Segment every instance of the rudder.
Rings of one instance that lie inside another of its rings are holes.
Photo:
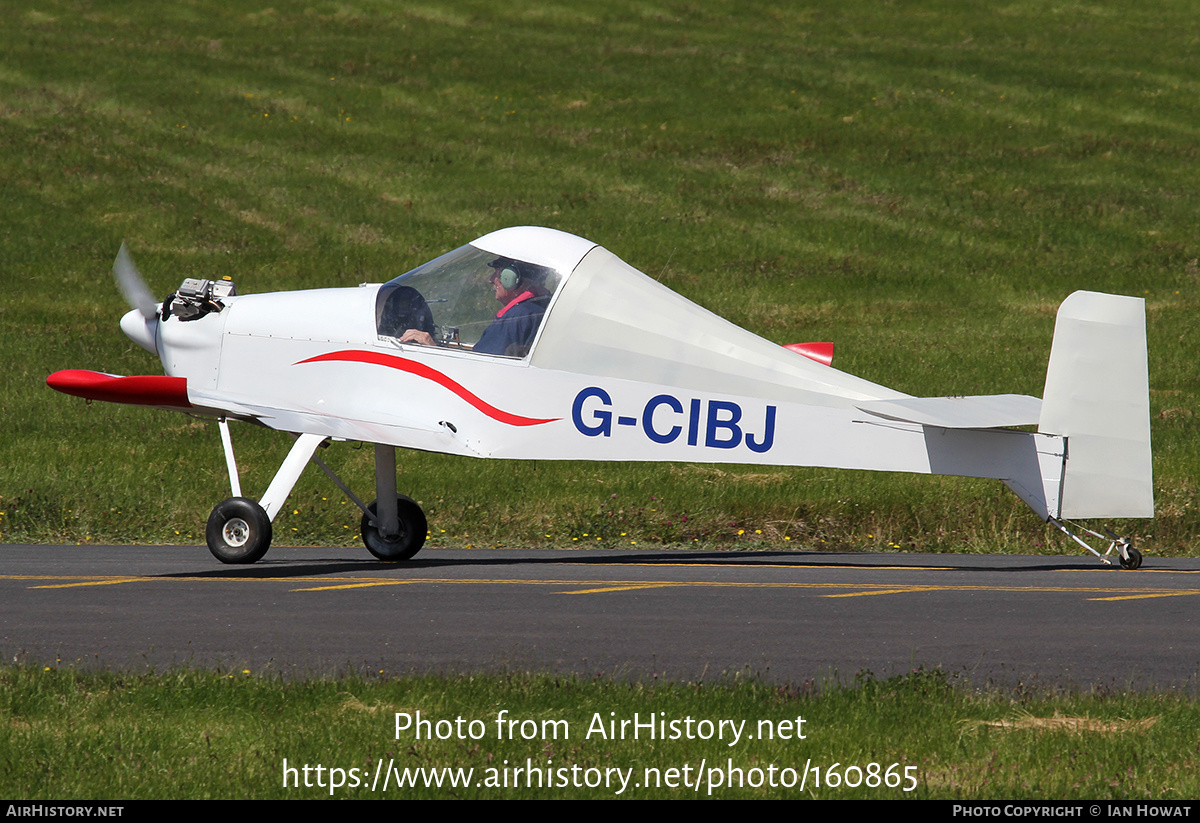
[[[1062,303],[1058,311],[1038,428],[1039,432],[1067,437],[1059,517],[1063,519],[1149,517],[1154,516],[1145,309],[1143,299],[1077,290]]]

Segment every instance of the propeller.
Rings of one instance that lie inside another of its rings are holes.
[[[140,274],[124,242],[123,241],[114,264],[113,271],[119,288],[127,303],[133,308],[138,310],[146,320],[157,315],[159,303]]]
[[[120,323],[122,331],[134,342],[151,353],[158,353],[157,339],[159,302],[155,298],[137,269],[125,243],[122,243],[113,266],[113,270],[119,290],[133,310],[123,316]]]

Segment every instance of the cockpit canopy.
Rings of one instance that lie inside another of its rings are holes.
[[[376,301],[376,326],[379,336],[408,342],[507,357],[525,357],[529,352],[549,304],[565,276],[554,268],[483,250],[470,243],[391,280],[379,289]]]
[[[590,241],[557,230],[527,226],[497,230],[380,286],[374,311],[380,342],[424,345],[507,358],[525,358],[530,367],[578,375],[655,384],[681,391],[760,397],[840,408],[862,401],[904,399],[907,395],[833,369],[742,329],[681,296]],[[497,300],[507,268],[527,297],[515,303]]]

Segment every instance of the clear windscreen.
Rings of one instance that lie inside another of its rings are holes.
[[[376,302],[376,327],[379,335],[399,342],[457,348],[481,354],[515,357],[527,356],[550,299],[562,281],[561,275],[552,269],[482,251],[468,244],[393,279],[380,288]]]

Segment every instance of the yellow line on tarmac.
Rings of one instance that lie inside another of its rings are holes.
[[[677,582],[666,582],[662,583],[654,583],[636,584],[595,588],[564,592],[561,593],[571,595],[614,592],[636,590],[693,585],[697,584]]]
[[[963,591],[980,592],[1067,593],[1099,601],[1200,595],[1199,588],[1177,589],[1125,586],[1014,586],[943,584],[856,583],[852,581],[828,582],[786,580],[732,581],[689,581],[681,580],[651,581],[623,579],[556,579],[416,577],[396,578],[305,575],[296,577],[195,575],[179,576],[0,575],[0,580],[34,583],[30,589],[53,589],[156,582],[257,583],[310,584],[302,588],[291,588],[295,592],[320,592],[415,584],[452,585],[522,585],[567,588],[564,594],[593,594],[684,586],[818,590],[824,597],[853,597],[886,594]]]
[[[914,586],[910,587],[894,588],[838,594],[822,595],[823,597],[832,598],[837,598],[867,596],[891,594],[923,592],[944,590],[945,587],[929,586]]]
[[[155,578],[133,577],[128,578],[119,578],[69,583],[44,585],[38,586],[30,586],[29,589],[54,589],[78,587],[112,585],[133,582],[139,582],[151,580]]]
[[[877,565],[823,563],[817,564],[749,563],[715,562],[699,563],[680,563],[669,560],[655,562],[647,561],[633,561],[618,563],[604,564],[608,566],[626,565],[631,566],[672,567],[728,568],[780,568],[810,571],[859,569],[871,571],[886,570],[937,571],[957,571],[956,567],[903,565]],[[562,561],[561,565],[582,565],[574,561]]]
[[[1166,597],[1189,596],[1198,594],[1194,589],[1174,592],[1159,592],[1131,595],[1096,598],[1089,598],[1089,600],[1098,601],[1112,601],[1123,600],[1144,599]]]
[[[961,567],[929,565],[875,565],[855,563],[806,563],[798,564],[734,562],[703,562],[683,563],[670,560],[657,561],[633,561],[606,563],[606,567],[630,566],[722,568],[780,568],[810,572],[829,570],[898,571],[972,571]],[[1163,574],[1173,575],[1180,574],[1200,574],[1200,570],[1185,569],[1148,568],[1144,566],[1138,570],[1138,575]],[[1083,568],[1065,568],[1057,571],[1072,573],[1099,572],[1112,573],[1113,567],[1109,565],[1096,565]],[[1049,555],[1042,557],[1030,557],[1034,559],[1051,561],[1055,559],[1075,559],[1071,555],[1062,556]],[[582,565],[576,561],[563,560],[558,565]]]
[[[382,581],[377,581],[317,587],[292,589],[293,592],[308,592],[338,590],[363,588],[385,586],[406,585],[416,581],[404,580],[386,580]]]

